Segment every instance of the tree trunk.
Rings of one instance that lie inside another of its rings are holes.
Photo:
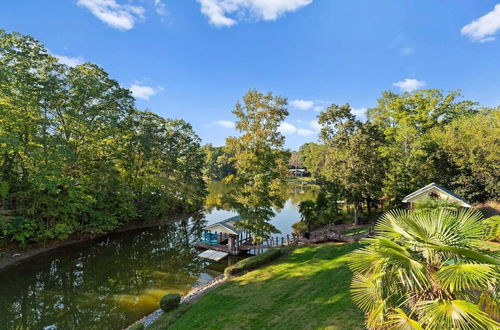
[[[359,209],[359,202],[355,201],[353,206],[354,216],[354,225],[359,225],[359,213],[358,215]]]

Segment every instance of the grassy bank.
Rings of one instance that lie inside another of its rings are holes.
[[[349,289],[351,273],[347,265],[347,254],[356,248],[355,244],[338,244],[332,243],[319,246],[298,248],[290,255],[264,268],[250,272],[233,280],[209,293],[192,306],[173,324],[171,318],[160,319],[153,325],[155,329],[195,329],[261,329],[265,328],[280,329],[364,329],[364,318],[362,312],[358,310],[351,299]]]

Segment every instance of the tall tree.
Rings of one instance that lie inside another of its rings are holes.
[[[347,199],[354,204],[354,223],[358,225],[360,208],[363,201],[368,205],[380,196],[384,171],[384,159],[380,156],[379,149],[382,144],[383,139],[378,129],[370,123],[363,123],[355,118],[351,111],[351,107],[347,104],[342,106],[332,105],[324,112],[318,116],[319,122],[323,127],[320,135],[327,148],[325,165],[321,173],[326,180],[341,187]]]
[[[233,112],[237,118],[236,129],[242,133],[239,137],[231,137],[226,140],[225,152],[234,155],[231,159],[237,173],[228,177],[226,181],[232,184],[232,192],[227,195],[228,200],[243,218],[240,226],[252,232],[254,237],[258,240],[266,239],[270,234],[280,232],[268,221],[274,214],[273,209],[280,208],[284,205],[283,193],[285,176],[287,171],[288,154],[283,150],[284,138],[277,130],[288,114],[286,99],[278,96],[274,96],[270,93],[264,94],[255,90],[250,90],[243,98],[243,103],[237,103]]]

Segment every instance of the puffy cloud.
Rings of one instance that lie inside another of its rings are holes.
[[[418,89],[426,85],[425,81],[420,81],[416,79],[408,78],[407,78],[403,80],[395,83],[393,85],[399,88],[400,88],[401,91],[410,92],[416,89]]]
[[[117,3],[116,0],[78,0],[77,3],[79,6],[87,8],[92,14],[105,23],[112,27],[122,30],[129,30],[133,28],[137,21],[143,20],[145,11],[143,7],[124,4],[124,5]]]
[[[57,55],[53,54],[54,57],[61,63],[71,67],[75,67],[75,66],[83,64],[85,62],[84,58],[80,57],[72,57],[61,55]]]
[[[219,120],[217,121],[213,121],[212,124],[218,126],[228,128],[235,128],[235,123],[231,121],[223,120]]]
[[[485,42],[496,40],[493,35],[500,31],[500,4],[497,4],[492,11],[464,26],[461,30],[462,35],[469,37],[472,41]]]
[[[237,19],[244,18],[249,16],[253,19],[270,21],[276,19],[287,12],[293,12],[311,3],[314,0],[197,0],[201,6],[201,12],[208,17],[210,23],[216,26],[224,26],[228,27],[237,24]]]
[[[291,101],[290,104],[293,107],[302,110],[307,110],[312,109],[315,105],[315,101],[297,99]]]
[[[154,88],[149,86],[141,85],[137,83],[136,84],[132,84],[132,85],[129,89],[131,90],[134,97],[146,100],[149,100],[151,96],[153,96],[160,92],[164,90],[164,88],[160,86],[161,87]]]
[[[297,128],[294,125],[284,122],[279,126],[278,131],[281,133],[285,135],[288,135],[293,134],[297,132]]]

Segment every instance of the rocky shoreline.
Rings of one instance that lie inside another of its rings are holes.
[[[212,280],[208,282],[194,287],[185,295],[181,299],[181,304],[195,301],[210,291],[225,283],[228,279],[222,274]],[[126,328],[128,329],[135,324],[142,323],[144,327],[147,327],[154,323],[158,318],[165,313],[160,309],[157,310],[148,315]]]

